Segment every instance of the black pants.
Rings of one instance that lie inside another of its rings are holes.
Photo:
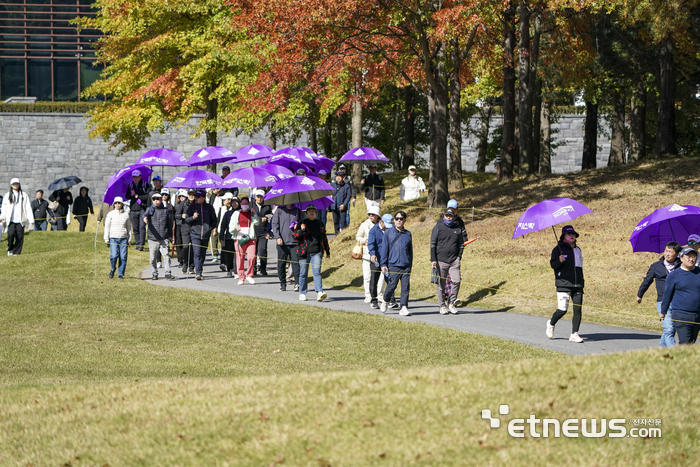
[[[76,216],[79,224],[79,230],[80,232],[84,232],[86,227],[87,221],[87,215],[82,215],[80,216]]]
[[[67,229],[67,225],[66,221],[65,214],[61,215],[57,213],[56,222],[56,230],[59,231],[64,231]]]
[[[573,303],[572,333],[577,333],[580,327],[582,315],[581,311],[582,303],[583,291],[570,291],[569,294]],[[550,323],[553,326],[567,313],[568,305],[566,310],[557,309],[552,316]]]
[[[371,273],[370,278],[370,291],[371,301],[376,302],[378,298],[378,291],[377,286],[382,273],[380,267],[370,263],[370,269]],[[393,292],[390,298],[389,303],[395,303],[395,298]]]
[[[143,213],[140,209],[139,211],[130,211],[130,219],[132,224],[134,245],[139,247],[143,247],[145,240],[145,232],[146,234],[145,226],[143,220]]]
[[[184,242],[182,236],[182,229],[181,225],[176,225],[175,230],[175,240],[177,259],[179,264],[184,264],[183,246]]]
[[[695,344],[700,330],[700,314],[685,312],[673,309],[672,313],[673,325],[679,339],[679,344]]]
[[[266,273],[267,262],[268,250],[268,241],[263,233],[263,235],[257,237],[256,248],[256,255],[258,259],[259,263],[259,268],[258,268],[261,273]]]
[[[191,244],[191,239],[189,235],[185,235],[181,234],[182,243],[182,256],[183,272],[186,272],[187,270],[194,271],[194,251]]]
[[[337,208],[332,211],[333,213],[333,217],[335,233],[338,234],[339,232],[347,227],[347,211],[341,211]]]
[[[220,264],[224,265],[228,273],[234,270],[235,247],[233,239],[229,239],[224,241],[221,246]]]
[[[299,276],[300,270],[299,259],[296,252],[296,245],[288,245],[277,245],[277,254],[278,260],[277,264],[278,272],[278,278],[281,284],[286,285],[287,266],[291,262],[292,271],[294,276],[295,284],[299,284]]]
[[[399,281],[401,281],[401,297],[400,304],[402,307],[407,306],[410,290],[410,277],[411,267],[405,267],[403,268],[399,267],[389,266],[389,274],[388,283],[385,289],[384,296],[384,301],[388,303],[394,299],[394,293],[398,285]]]
[[[191,239],[194,257],[194,270],[197,275],[201,275],[203,272],[203,268],[208,247],[210,238],[209,236],[202,238],[195,236],[191,236]]]
[[[15,255],[21,254],[23,245],[24,235],[24,228],[23,224],[10,222],[7,229],[7,233],[8,251]]]

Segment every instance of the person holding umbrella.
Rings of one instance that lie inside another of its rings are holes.
[[[143,251],[143,246],[145,242],[145,229],[141,219],[144,211],[149,203],[149,193],[153,190],[150,184],[144,181],[140,169],[132,170],[132,181],[128,186],[126,196],[130,203],[130,217],[134,234],[135,249],[139,251]]]
[[[336,174],[336,180],[330,185],[336,190],[333,196],[333,205],[330,206],[333,213],[334,226],[336,235],[340,233],[347,225],[348,220],[346,215],[349,208],[349,204],[352,198],[352,189],[345,179],[345,173],[339,170]]]
[[[152,276],[153,281],[158,279],[158,265],[162,258],[165,268],[165,279],[171,279],[170,253],[169,255],[170,244],[173,240],[173,212],[164,204],[160,193],[154,192],[151,197],[153,202],[150,207],[146,210],[143,220],[148,231],[148,241],[150,260],[153,269]]]
[[[296,251],[296,242],[293,236],[290,228],[293,223],[298,222],[301,218],[301,211],[292,204],[287,204],[276,209],[273,215],[271,225],[273,237],[276,238],[277,246],[277,255],[278,261],[277,265],[278,273],[278,278],[280,282],[280,291],[286,291],[286,280],[288,263],[290,262],[295,282],[295,291],[298,291],[299,283],[299,266],[298,257]]]
[[[69,188],[56,189],[49,197],[49,201],[58,203],[58,207],[54,210],[56,225],[56,230],[61,231],[65,231],[67,228],[67,217],[69,208],[73,203],[73,198]]]
[[[234,240],[229,229],[231,217],[236,210],[232,207],[232,202],[235,196],[230,192],[226,192],[223,196],[223,210],[221,214],[218,226],[218,234],[221,245],[220,266],[221,271],[228,273],[226,277],[232,277],[234,268],[235,251]]]
[[[681,268],[675,270],[667,276],[666,284],[660,312],[663,320],[671,307],[673,316],[673,324],[679,340],[679,345],[690,344],[695,344],[700,328],[700,267],[695,266],[699,254],[691,247],[686,247],[680,252]]]
[[[325,230],[317,218],[317,212],[316,207],[312,204],[308,204],[305,209],[306,217],[303,221],[296,223],[292,232],[294,237],[298,243],[296,250],[300,268],[299,279],[299,300],[306,301],[306,296],[308,288],[308,277],[309,265],[311,265],[317,301],[322,301],[328,296],[323,291],[322,282],[321,267],[324,250],[327,258],[330,258],[330,250]]]
[[[185,273],[194,274],[194,250],[192,244],[192,240],[190,235],[191,231],[190,225],[186,222],[187,214],[187,209],[196,202],[196,190],[192,189],[187,191],[187,201],[181,206],[182,212],[180,216],[182,220],[181,229],[182,261],[182,272]]]
[[[203,266],[209,241],[211,235],[216,235],[216,214],[213,207],[206,202],[206,195],[205,191],[200,189],[195,192],[195,203],[187,207],[185,222],[190,226],[190,236],[192,245],[194,252],[194,267],[197,280],[203,280]]]
[[[384,204],[385,200],[385,184],[382,176],[377,173],[377,165],[373,163],[368,166],[369,170],[369,174],[365,175],[360,182],[364,190],[366,208],[373,207],[379,208],[381,204]]]
[[[34,230],[34,217],[29,198],[22,190],[20,182],[18,178],[13,178],[10,183],[10,189],[3,198],[0,221],[7,225],[7,245],[8,256],[13,256],[21,254],[23,246],[24,234],[25,227]]]
[[[579,235],[571,225],[565,225],[562,230],[558,245],[552,251],[550,263],[555,275],[555,284],[557,292],[558,308],[547,323],[546,334],[548,338],[552,339],[556,323],[567,313],[569,301],[573,301],[573,309],[572,332],[568,340],[581,344],[583,340],[578,333],[581,321],[581,309],[584,286],[583,263],[582,252],[575,242]]]

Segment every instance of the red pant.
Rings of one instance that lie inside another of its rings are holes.
[[[253,239],[249,241],[242,246],[235,239],[236,263],[239,280],[244,280],[245,277],[253,277],[254,269],[256,258],[256,240]],[[248,257],[247,275],[245,268],[245,263],[246,253]]]

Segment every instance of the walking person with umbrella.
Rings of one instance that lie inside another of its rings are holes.
[[[56,226],[56,230],[61,231],[65,231],[67,228],[67,217],[70,207],[73,203],[73,197],[68,186],[61,189],[57,189],[49,196],[49,201],[58,203],[56,207],[53,211],[55,215]]]
[[[22,190],[19,179],[13,178],[10,183],[10,189],[3,198],[0,222],[4,223],[7,227],[7,245],[8,256],[13,256],[21,254],[23,246],[24,234],[25,227],[34,230],[34,217],[29,198]]]
[[[206,252],[211,235],[216,235],[217,231],[217,223],[216,214],[213,207],[206,202],[206,195],[205,191],[200,189],[196,191],[195,197],[196,201],[187,208],[185,221],[190,227],[190,237],[194,252],[194,267],[197,280],[203,280],[203,268]]]
[[[147,209],[149,193],[153,190],[151,185],[142,179],[142,175],[141,170],[137,169],[132,171],[132,181],[128,186],[126,196],[130,203],[130,217],[134,234],[135,249],[142,252],[145,241],[146,228],[142,221],[143,212]]]

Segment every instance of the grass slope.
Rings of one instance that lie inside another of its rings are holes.
[[[527,208],[544,199],[563,197],[574,198],[595,211],[572,222],[581,235],[579,245],[583,252],[586,283],[581,333],[585,335],[585,323],[590,322],[659,331],[655,289],[651,288],[639,306],[634,298],[650,264],[658,259],[659,255],[650,253],[633,253],[628,239],[638,221],[658,208],[672,204],[698,204],[699,159],[658,160],[618,167],[553,176],[531,176],[498,185],[493,175],[465,173],[465,189],[453,195],[461,205],[460,214],[467,224],[470,238],[481,237],[467,248],[462,263],[462,285],[460,297],[470,306],[549,316],[556,308],[553,274],[548,261],[556,242],[551,229],[515,239],[511,238],[519,217]],[[414,263],[410,296],[417,298],[435,298],[435,287],[430,282],[429,241],[431,231],[442,210],[426,210],[425,197],[403,208],[409,214],[407,228],[412,232],[414,241]],[[328,276],[323,283],[359,292],[362,286],[360,262],[350,259],[358,224],[365,218],[363,201],[359,201],[351,216],[352,225],[331,243],[333,257],[324,263]],[[390,188],[382,213],[398,210],[398,186],[403,174],[392,174],[387,177]],[[476,208],[472,224],[472,205]],[[563,224],[558,226],[557,237]]]

